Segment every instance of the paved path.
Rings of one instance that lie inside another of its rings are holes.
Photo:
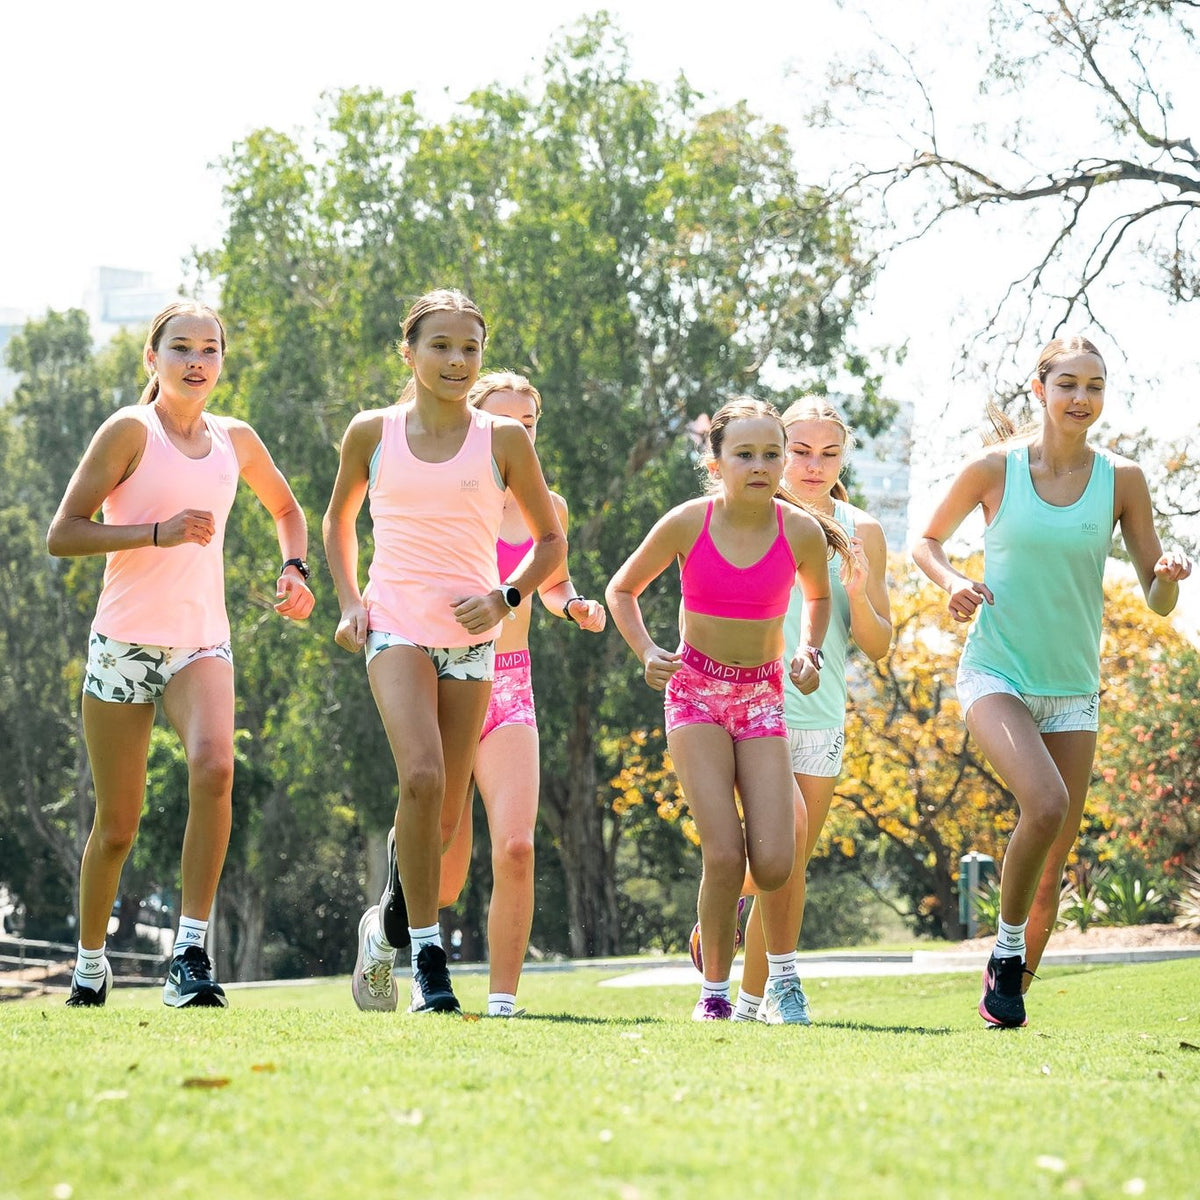
[[[915,951],[909,952],[802,954],[799,959],[799,975],[804,979],[980,972],[985,960],[980,952],[946,951]],[[1048,951],[1042,960],[1045,966],[1075,965],[1085,963],[1133,963],[1161,961],[1200,956],[1200,947],[1149,947],[1126,949],[1076,951]],[[646,967],[601,982],[600,986],[621,988],[697,984],[698,974],[690,962],[672,963]],[[740,979],[742,965],[740,961],[734,963],[732,978]]]

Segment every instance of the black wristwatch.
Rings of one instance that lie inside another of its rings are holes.
[[[806,655],[816,670],[820,671],[824,664],[825,657],[822,648],[810,645],[806,647]]]
[[[295,567],[306,582],[310,576],[310,569],[306,561],[301,558],[295,557],[285,561],[282,566],[280,572],[280,576],[290,566]]]
[[[500,591],[504,602],[510,610],[514,610],[518,608],[523,600],[520,591],[514,586],[510,584],[505,584],[500,587]]]
[[[578,601],[587,604],[587,599],[583,596],[578,594],[569,598],[564,605],[563,612],[564,618],[573,624],[578,625],[578,623],[569,612],[570,604]]]

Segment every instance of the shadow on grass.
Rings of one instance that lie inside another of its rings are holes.
[[[605,1017],[587,1016],[571,1013],[527,1013],[517,1018],[518,1023],[540,1022],[618,1027],[630,1027],[653,1026],[671,1023],[660,1017],[629,1017],[617,1016]]]
[[[859,1032],[876,1032],[894,1034],[916,1034],[930,1036],[942,1036],[951,1034],[953,1030],[949,1027],[932,1027],[901,1025],[878,1025],[856,1021],[826,1021],[822,1020],[815,1023],[816,1028],[836,1028]]]

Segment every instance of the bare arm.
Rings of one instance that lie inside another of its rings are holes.
[[[809,647],[818,649],[822,646],[827,629],[831,611],[827,542],[818,522],[807,513],[790,508],[785,515],[785,527],[791,549],[797,563],[797,580],[805,598],[801,644],[796,647],[789,668],[790,679],[802,694],[809,694],[817,689],[819,682],[819,669]]]
[[[605,628],[606,614],[603,606],[597,601],[584,598],[579,595],[570,577],[565,558],[563,564],[548,576],[538,588],[538,593],[547,610],[559,617],[570,619],[584,631],[600,633]],[[569,513],[565,500],[555,492],[551,496],[560,525],[565,534],[568,528]]]
[[[368,617],[358,584],[358,546],[356,520],[367,492],[370,458],[381,437],[382,416],[379,412],[359,413],[353,418],[341,442],[338,471],[322,525],[326,558],[338,598],[341,615],[334,639],[337,644],[353,654],[365,645],[368,629]]]
[[[669,511],[651,530],[641,544],[613,576],[606,588],[605,595],[614,624],[643,666],[647,684],[661,691],[681,665],[680,654],[665,650],[656,644],[646,628],[638,599],[647,586],[663,572],[694,539],[696,530],[692,527],[690,540],[685,534],[696,521],[688,515],[686,505]]]
[[[969,622],[983,602],[994,604],[994,597],[983,582],[970,579],[951,565],[944,549],[944,543],[975,508],[983,506],[985,513],[994,512],[998,504],[997,491],[1003,494],[1003,459],[991,454],[978,458],[967,464],[956,478],[928,521],[925,531],[912,548],[912,559],[925,575],[950,595],[949,610],[957,622]]]
[[[229,424],[231,440],[238,458],[240,474],[274,520],[282,561],[294,558],[305,559],[307,555],[307,524],[305,516],[290,487],[256,432],[246,423],[238,421]],[[312,593],[298,569],[293,565],[283,569],[278,576],[276,611],[288,619],[304,620],[311,614],[315,601]]]
[[[855,642],[870,659],[878,661],[886,655],[891,644],[892,626],[886,576],[887,548],[883,531],[877,520],[860,518],[857,523],[858,534],[851,539],[853,558],[848,579],[845,585],[850,604],[850,634]]]
[[[1117,464],[1115,505],[1124,542],[1139,579],[1148,607],[1158,615],[1168,615],[1174,608],[1178,600],[1179,581],[1190,576],[1192,564],[1186,555],[1176,550],[1164,552],[1154,525],[1152,502],[1143,472],[1136,464],[1123,460]]]

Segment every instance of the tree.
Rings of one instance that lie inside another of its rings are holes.
[[[848,211],[815,203],[816,191],[797,176],[787,137],[743,108],[709,110],[682,79],[671,92],[631,77],[625,45],[604,19],[595,19],[551,49],[537,87],[481,89],[441,125],[424,121],[411,97],[349,90],[329,97],[325,124],[305,151],[298,140],[258,130],[225,163],[228,226],[223,245],[203,260],[219,284],[235,348],[229,363],[237,404],[278,451],[310,514],[324,508],[336,463],[334,446],[354,410],[391,402],[398,390],[397,325],[410,299],[434,286],[457,285],[472,294],[492,320],[487,363],[527,371],[548,399],[538,447],[548,475],[572,506],[572,569],[581,590],[593,595],[662,510],[695,490],[689,424],[734,391],[763,390],[763,372],[786,372],[818,388],[838,369],[869,373],[846,346],[865,268]],[[561,860],[572,954],[608,953],[620,949],[622,933],[614,875],[621,832],[606,783],[618,767],[604,752],[625,730],[651,725],[659,699],[644,688],[616,635],[597,643],[539,615],[534,633],[543,742],[542,814]],[[310,648],[317,684],[293,693],[275,728],[274,752],[312,769],[303,789],[341,797],[370,829],[381,830],[394,798],[394,778],[360,668],[325,642]],[[646,597],[651,620],[670,626],[676,601],[665,583]],[[327,592],[313,621],[331,630],[337,617]],[[330,742],[313,747],[312,729],[329,727],[338,714]]]
[[[993,304],[981,338],[1002,354],[1025,351],[1030,340],[1085,323],[1108,332],[1104,285],[1146,280],[1175,304],[1195,300],[1200,284],[1196,230],[1200,207],[1200,161],[1194,112],[1174,109],[1172,79],[1185,79],[1199,69],[1195,0],[994,0],[980,57],[985,65],[979,87],[988,104],[985,120],[967,127],[933,86],[937,69],[890,44],[864,62],[837,69],[833,91],[823,104],[823,119],[835,129],[911,119],[898,133],[896,158],[851,164],[832,184],[830,198],[875,207],[881,254],[958,219],[974,216],[999,231],[1003,214],[1029,217],[1030,250],[1004,293]],[[1026,378],[1027,363],[1010,360],[1007,393]],[[1048,123],[1046,108],[1054,107],[1057,119]],[[947,47],[937,43],[943,67]]]

